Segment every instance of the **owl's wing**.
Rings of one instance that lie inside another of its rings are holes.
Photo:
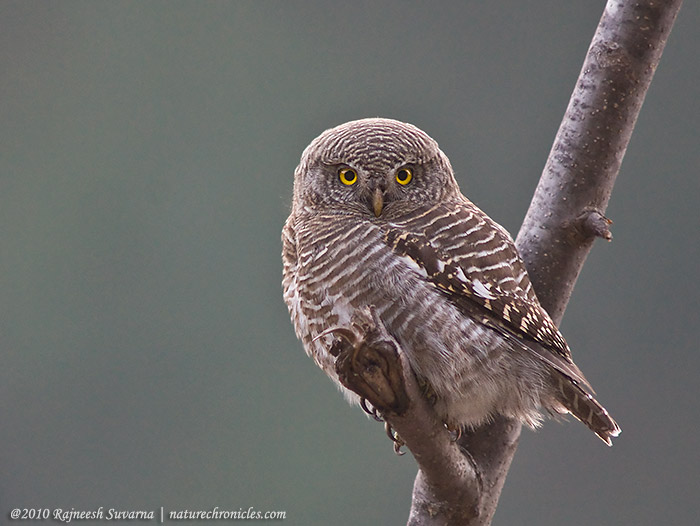
[[[525,268],[508,233],[473,205],[458,203],[456,207],[443,205],[425,210],[414,217],[421,216],[421,223],[430,227],[419,229],[412,219],[388,226],[385,232],[384,240],[398,256],[408,258],[421,269],[426,279],[467,315],[497,331],[514,344],[531,352],[559,371],[592,390],[579,368],[573,363],[568,345],[552,320],[539,303],[530,284]]]

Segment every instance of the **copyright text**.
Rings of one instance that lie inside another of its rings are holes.
[[[155,510],[124,510],[102,507],[91,510],[66,509],[58,508],[53,509],[45,508],[14,508],[9,514],[10,519],[20,521],[26,520],[37,521],[54,521],[68,524],[74,521],[152,521],[160,523],[167,521],[198,520],[232,521],[237,520],[286,520],[286,511],[262,511],[253,507],[233,509],[215,507],[207,510],[188,509],[176,510],[165,510],[163,506]]]

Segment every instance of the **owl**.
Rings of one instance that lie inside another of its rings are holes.
[[[389,119],[372,118],[349,122],[325,131],[306,148],[294,176],[293,206],[282,232],[283,294],[297,335],[308,353],[353,403],[359,398],[339,382],[330,350],[333,340],[332,328],[349,326],[354,313],[370,307],[401,348],[418,380],[428,388],[436,414],[450,429],[472,429],[499,415],[516,419],[535,429],[545,414],[572,414],[609,445],[621,429],[591,394],[592,388],[573,361],[568,344],[537,299],[523,263],[509,234],[460,193],[450,162],[432,138],[413,125]]]

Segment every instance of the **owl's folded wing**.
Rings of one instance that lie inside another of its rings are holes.
[[[466,257],[456,258],[437,247],[425,235],[389,227],[385,233],[385,241],[399,256],[408,258],[425,272],[426,280],[446,295],[448,299],[467,315],[500,333],[512,343],[532,353],[576,382],[592,390],[579,368],[573,363],[568,345],[556,326],[544,309],[540,306],[535,297],[504,290],[484,272],[470,272],[470,267],[464,264]],[[516,250],[510,239],[504,240],[517,257]]]

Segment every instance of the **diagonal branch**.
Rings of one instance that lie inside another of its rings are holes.
[[[640,110],[681,4],[683,0],[655,0],[633,1],[609,0],[589,49],[567,109],[551,150],[545,167],[517,239],[517,244],[541,303],[556,322],[560,322],[577,278],[596,236],[611,239],[604,220],[604,213]]]
[[[604,215],[621,164],[645,97],[683,0],[655,0],[633,1],[609,0],[593,38],[565,114],[516,242],[540,301],[555,321],[560,323],[579,274],[596,237],[610,240],[609,221]],[[481,516],[470,525],[490,524],[520,435],[520,425],[503,418],[466,436],[461,444],[476,458],[483,459],[479,465],[488,490],[482,496]],[[425,520],[411,524],[439,524]]]
[[[565,115],[516,242],[541,303],[556,322],[560,322],[580,271],[596,237],[610,239],[609,222],[604,215],[613,186],[645,96],[681,4],[681,0],[609,0],[592,41]],[[426,402],[398,346],[372,314],[368,313],[353,323],[353,330],[344,331],[348,345],[341,342],[337,345],[339,376],[346,386],[367,399],[380,411],[414,455],[420,468],[414,484],[413,501],[408,523],[412,526],[443,525],[487,525],[491,522],[520,434],[520,424],[504,418],[462,436],[458,443],[453,442]]]

